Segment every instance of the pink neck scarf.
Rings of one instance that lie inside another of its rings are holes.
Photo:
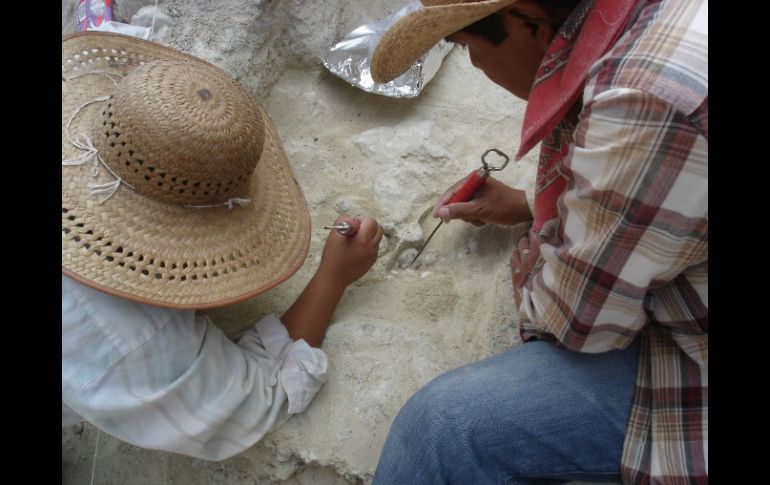
[[[592,64],[605,54],[624,31],[626,24],[639,0],[586,0],[579,5],[561,28],[549,47],[539,68],[528,102],[521,133],[521,144],[515,157],[517,161],[542,140],[537,176],[533,230],[538,232],[545,222],[557,216],[557,199],[565,190],[567,180],[558,173],[559,162],[567,156],[581,107],[580,99],[588,71]]]

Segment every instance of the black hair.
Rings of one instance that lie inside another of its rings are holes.
[[[459,31],[461,32],[484,38],[495,45],[499,45],[507,38],[508,34],[504,25],[504,13],[499,11],[485,17]],[[536,2],[546,13],[546,19],[551,26],[556,33],[569,15],[580,2],[582,0],[536,0]],[[542,19],[531,19],[539,22],[527,22],[527,25],[534,33],[537,29],[538,23],[542,23]]]
[[[479,20],[460,30],[460,32],[475,36],[484,38],[495,45],[499,45],[507,38],[508,34],[504,26],[502,13],[498,11]]]

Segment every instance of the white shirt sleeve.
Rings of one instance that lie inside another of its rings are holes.
[[[144,305],[108,295],[79,284],[62,276],[62,402],[75,412],[104,431],[137,446],[174,452],[209,460],[222,460],[244,451],[293,414],[302,412],[325,382],[328,364],[324,351],[309,346],[304,340],[293,341],[277,316],[268,315],[245,333],[236,345],[205,317],[186,310],[177,310]]]

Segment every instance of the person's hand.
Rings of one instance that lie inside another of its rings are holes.
[[[510,260],[514,297],[517,308],[520,304],[521,300],[520,289],[526,283],[539,258],[541,240],[538,234],[533,231],[529,231],[527,235],[523,236],[519,241],[516,248],[512,252]]]
[[[383,236],[382,227],[372,218],[362,216],[360,228],[355,235],[348,237],[339,234],[336,230],[332,229],[326,241],[317,275],[325,284],[336,285],[343,289],[363,276],[377,260],[379,244]],[[345,221],[352,222],[355,218],[343,215],[336,219],[335,225]]]
[[[436,204],[432,214],[436,218],[441,218],[445,223],[453,219],[459,219],[477,226],[481,226],[488,223],[503,224],[515,224],[532,219],[532,215],[527,204],[524,191],[514,189],[492,177],[488,177],[486,181],[477,191],[471,201],[448,204],[448,202],[468,177],[465,177],[450,187],[440,198]]]

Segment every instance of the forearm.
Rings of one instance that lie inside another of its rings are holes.
[[[331,318],[344,292],[345,288],[365,274],[377,259],[379,244],[383,234],[381,228],[373,218],[362,217],[359,230],[353,235],[343,236],[334,231],[327,238],[319,268],[302,293],[281,319],[291,338],[295,340],[303,339],[312,347],[319,347],[322,343]],[[339,216],[335,223],[353,219],[346,216]]]
[[[333,279],[321,277],[320,273],[316,273],[297,300],[281,318],[282,323],[286,326],[291,338],[295,340],[303,339],[314,347],[320,347],[332,316],[345,290],[343,285],[336,283],[332,283]]]

